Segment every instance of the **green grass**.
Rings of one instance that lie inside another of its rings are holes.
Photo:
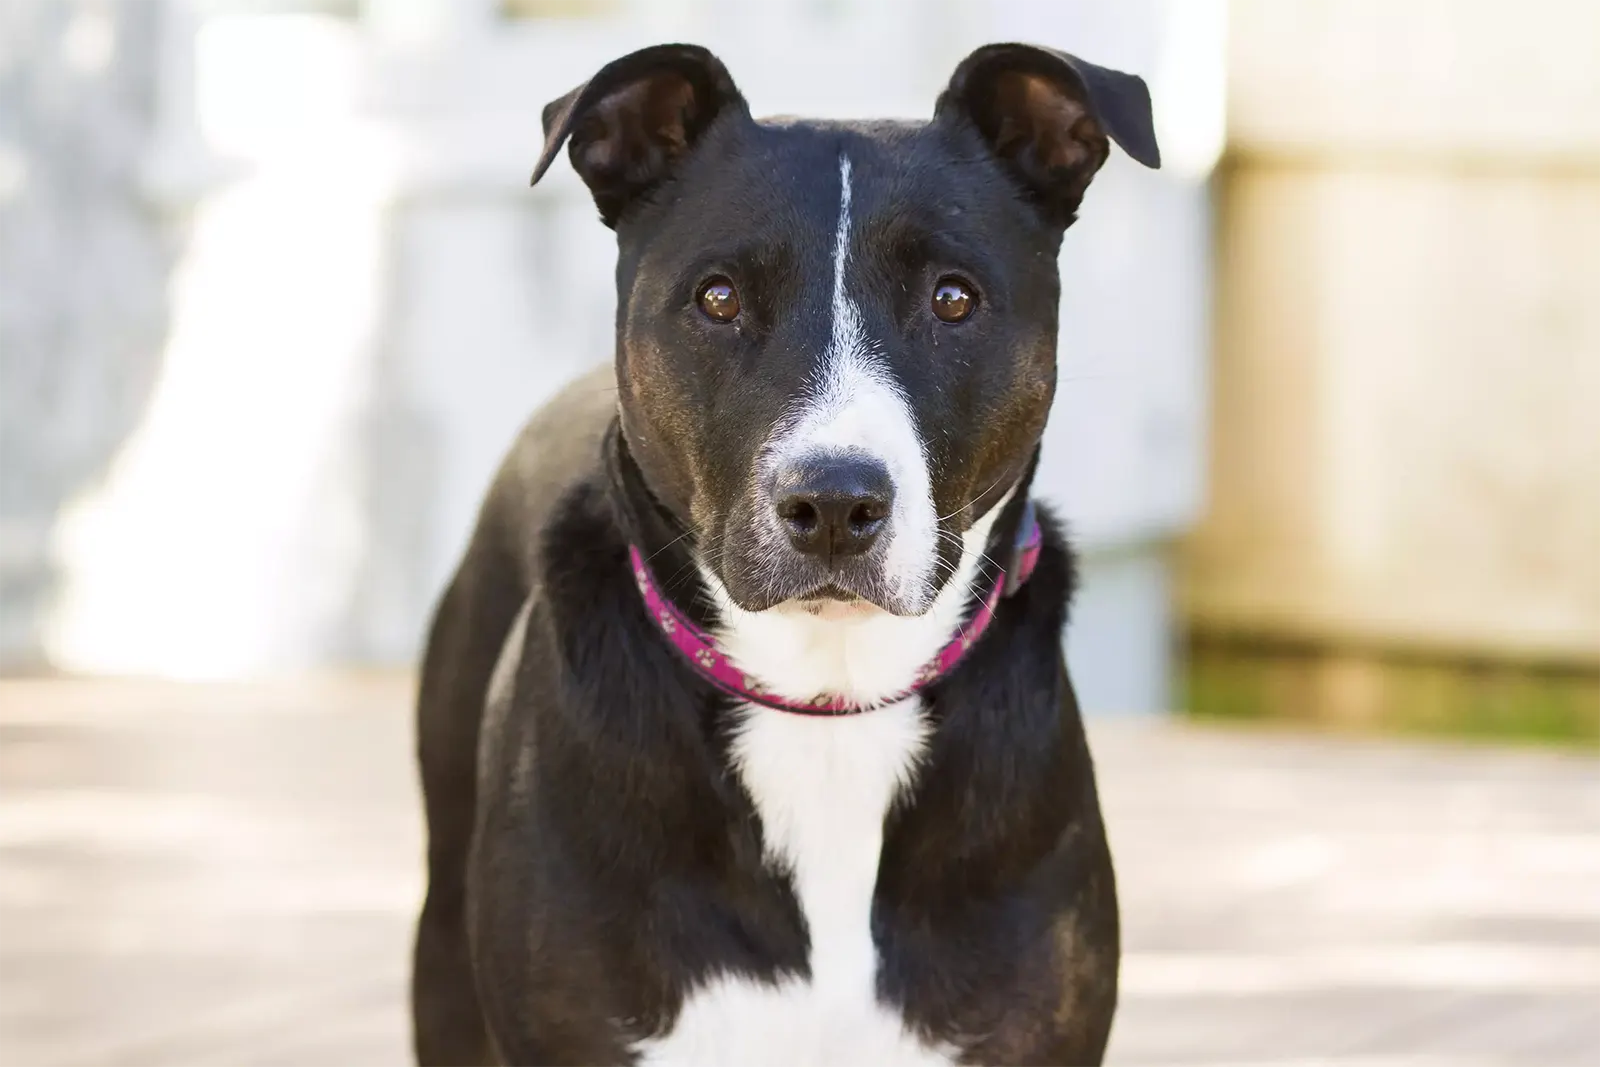
[[[1600,668],[1554,667],[1339,651],[1308,646],[1268,646],[1256,642],[1190,641],[1184,673],[1186,710],[1196,718],[1238,721],[1295,722],[1368,731],[1533,743],[1600,749]]]

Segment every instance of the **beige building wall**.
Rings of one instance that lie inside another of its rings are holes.
[[[1209,507],[1185,551],[1184,609],[1197,637],[1331,649],[1342,656],[1375,654],[1529,664],[1588,676],[1600,666],[1600,4],[1585,0],[1495,4],[1473,0],[1235,0],[1230,9],[1229,155],[1219,183],[1217,309]]]

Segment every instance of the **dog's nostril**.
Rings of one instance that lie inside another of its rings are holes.
[[[801,498],[790,497],[778,509],[780,517],[793,533],[799,536],[806,536],[815,531],[820,521],[820,517],[816,507],[811,501]]]
[[[840,457],[812,457],[810,462],[794,464],[778,473],[774,490],[774,512],[794,547],[802,553],[823,557],[831,566],[844,558],[862,555],[869,550],[888,525],[893,499],[893,483],[884,464],[873,459],[847,455]]]
[[[873,499],[858,502],[851,509],[848,518],[852,533],[859,536],[871,533],[887,517],[888,509],[884,502]]]

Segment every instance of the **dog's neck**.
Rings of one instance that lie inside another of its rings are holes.
[[[824,692],[867,706],[910,688],[922,668],[956,635],[973,601],[993,585],[1001,565],[1011,566],[1010,555],[999,546],[1015,545],[1034,464],[1030,463],[1022,479],[961,535],[962,552],[953,573],[928,611],[916,616],[896,616],[872,606],[788,603],[757,613],[740,608],[697,552],[693,536],[655,501],[630,455],[620,430],[614,429],[607,443],[613,498],[626,535],[649,561],[665,595],[690,618],[713,634],[721,650],[774,696],[804,702]]]
[[[699,626],[709,629],[718,622],[715,603],[699,574],[694,533],[659,503],[652,492],[631,453],[619,421],[614,419],[603,442],[603,458],[612,510],[626,542],[638,548],[656,576],[663,594]]]

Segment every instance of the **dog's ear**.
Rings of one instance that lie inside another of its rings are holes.
[[[1021,44],[993,44],[976,49],[958,67],[936,105],[936,120],[972,122],[990,148],[1052,220],[1064,226],[1071,222],[1088,185],[1109,154],[1108,137],[1134,159],[1152,169],[1160,166],[1149,92],[1143,80],[1137,76],[1103,68],[1054,50]]]
[[[645,48],[609,63],[581,86],[547,105],[542,114],[545,144],[531,181],[537,184],[569,136],[571,163],[591,192],[605,224],[613,227],[632,202],[662,181],[719,115],[729,108],[748,109],[724,66],[710,51],[694,45],[670,44]]]

